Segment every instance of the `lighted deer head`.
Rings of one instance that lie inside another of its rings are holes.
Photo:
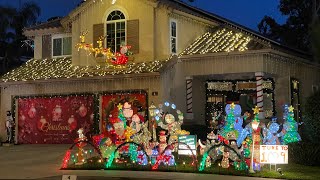
[[[98,48],[102,48],[103,40],[104,40],[106,36],[100,36],[98,42],[97,40],[98,46]]]
[[[88,33],[88,30],[81,32],[80,39],[81,44],[82,43],[85,43],[85,37]]]

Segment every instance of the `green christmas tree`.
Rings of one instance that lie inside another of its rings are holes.
[[[286,117],[286,122],[285,122],[283,127],[285,131],[285,133],[283,137],[283,144],[287,144],[300,141],[301,139],[301,138],[298,132],[298,125],[297,123],[294,119],[294,115],[293,111],[294,109],[291,105],[288,109],[288,113],[286,114],[285,112],[284,114]]]
[[[127,121],[125,117],[124,116],[123,112],[123,108],[122,104],[120,104],[117,106],[119,111],[118,116],[119,119],[124,122],[124,128],[125,130],[127,125],[126,124]]]
[[[228,114],[227,115],[225,124],[223,128],[219,132],[220,135],[227,139],[229,138],[228,135],[229,134],[234,133],[235,136],[238,137],[238,133],[234,128],[235,118],[234,113],[234,109],[235,105],[233,102],[230,106],[230,110]]]

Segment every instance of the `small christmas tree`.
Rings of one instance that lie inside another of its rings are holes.
[[[222,136],[227,139],[229,138],[227,137],[229,133],[234,132],[236,137],[238,137],[238,132],[235,130],[234,125],[235,121],[234,110],[235,104],[233,103],[229,106],[230,110],[228,114],[227,112],[227,116],[226,118],[224,128],[223,126],[222,130],[218,133]]]
[[[298,132],[298,125],[296,121],[294,119],[294,115],[293,111],[294,109],[291,105],[288,109],[288,112],[286,116],[286,122],[284,124],[284,130],[285,132],[283,138],[283,144],[287,144],[300,141],[301,139],[301,138]]]
[[[122,121],[124,122],[124,129],[126,129],[126,119],[123,113],[123,106],[124,105],[120,104],[117,106],[119,111],[118,118]]]

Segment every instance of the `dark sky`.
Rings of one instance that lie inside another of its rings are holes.
[[[255,30],[257,30],[257,25],[264,16],[264,15],[268,15],[274,17],[278,22],[282,23],[285,21],[285,17],[281,16],[281,15],[278,9],[279,0],[196,0],[192,5],[205,10],[216,14],[223,17]],[[32,0],[35,2],[41,7],[42,12],[40,17],[40,21],[45,21],[49,18],[55,16],[64,16],[68,14],[81,0]],[[19,0],[0,0],[0,5],[8,5],[16,7],[20,6],[19,5]],[[23,3],[31,0],[21,0],[22,4]],[[103,0],[106,1],[112,1],[110,0]]]

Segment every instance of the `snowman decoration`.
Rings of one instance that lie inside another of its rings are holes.
[[[278,133],[279,129],[279,125],[280,124],[276,123],[277,118],[275,117],[272,118],[272,123],[267,127],[269,128],[263,127],[263,132],[265,136],[264,135],[263,143],[266,145],[280,145],[279,137],[281,137],[283,133]]]
[[[181,130],[181,126],[183,122],[183,117],[176,121],[174,116],[171,114],[166,114],[164,118],[167,124],[163,124],[162,122],[159,122],[159,126],[163,129],[168,130],[168,134],[170,135],[168,143],[171,144],[175,142],[177,142],[179,133]]]

